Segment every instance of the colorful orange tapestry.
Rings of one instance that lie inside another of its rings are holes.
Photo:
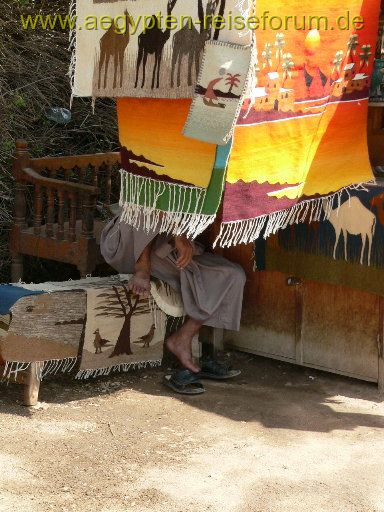
[[[233,146],[228,168],[223,205],[223,222],[218,241],[223,246],[252,241],[262,235],[267,236],[290,224],[308,220],[319,220],[324,213],[320,196],[329,196],[336,205],[342,188],[357,188],[373,179],[368,153],[366,137],[366,125],[368,101],[378,23],[379,0],[351,0],[345,3],[338,0],[289,0],[275,0],[272,7],[268,0],[259,0],[257,4],[257,13],[262,24],[262,16],[280,16],[273,21],[277,27],[280,19],[298,27],[285,30],[258,30],[256,34],[258,55],[255,83],[250,98],[245,102],[236,127]],[[308,30],[310,16],[316,16],[320,24],[319,29]]]
[[[378,24],[379,0],[300,0],[275,0],[272,5],[268,0],[259,0],[255,7],[254,31],[257,59],[251,65],[246,96],[239,115],[232,140],[224,147],[208,143],[201,129],[201,141],[183,136],[182,132],[191,104],[189,99],[132,98],[118,100],[119,127],[123,161],[121,203],[124,208],[123,220],[136,225],[144,211],[145,226],[148,230],[162,217],[162,231],[185,232],[193,238],[214,221],[222,201],[221,229],[216,243],[223,246],[250,242],[261,236],[266,237],[293,223],[316,220],[327,216],[339,203],[342,191],[360,189],[373,178],[367,147],[366,128],[368,101]],[[211,108],[209,124],[215,124],[215,108]],[[329,211],[324,212],[323,197],[328,197]],[[219,91],[211,91],[218,98]],[[228,77],[228,87],[233,87]]]

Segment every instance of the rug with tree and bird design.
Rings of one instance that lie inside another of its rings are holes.
[[[11,306],[9,316],[1,318],[0,357],[5,363],[3,378],[9,380],[15,378],[20,371],[25,371],[33,363],[38,363],[39,379],[49,374],[61,372],[65,373],[75,371],[78,380],[138,368],[160,366],[163,355],[163,343],[168,322],[184,315],[181,297],[166,284],[158,280],[151,281],[151,295],[147,298],[135,296],[128,289],[127,282],[130,276],[121,275],[110,278],[89,278],[84,280],[59,283],[23,284],[16,285],[27,291],[40,293],[22,297]]]

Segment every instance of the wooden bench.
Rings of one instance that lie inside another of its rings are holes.
[[[26,140],[17,140],[13,171],[15,183],[14,223],[11,230],[10,245],[12,260],[12,281],[16,282],[23,278],[23,256],[26,255],[76,265],[81,277],[91,274],[102,260],[99,249],[100,234],[106,222],[106,216],[101,214],[102,209],[107,211],[112,201],[117,202],[119,190],[118,170],[120,166],[120,154],[116,152],[74,156],[39,158],[31,158]]]

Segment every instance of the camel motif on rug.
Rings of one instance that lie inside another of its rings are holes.
[[[384,267],[384,185],[380,184],[365,185],[362,189],[342,192],[338,200],[332,202],[325,198],[322,202],[322,209],[326,219],[321,221],[312,221],[308,218],[301,224],[293,225],[279,233],[279,245],[285,249],[326,256],[333,259],[367,266]]]
[[[76,0],[77,25],[82,26],[92,17],[96,20],[107,16],[111,21],[110,27],[105,31],[95,22],[94,30],[78,30],[74,33],[75,47],[73,91],[74,96],[113,97],[192,98],[200,70],[206,42],[211,40],[231,42],[242,45],[250,44],[252,36],[250,30],[246,37],[237,30],[227,28],[219,29],[213,22],[215,16],[240,16],[247,14],[246,9],[250,10],[251,0],[240,2],[236,0],[198,0],[194,3],[187,0],[144,0],[140,2],[133,0]],[[171,25],[164,20],[177,19],[180,25]]]

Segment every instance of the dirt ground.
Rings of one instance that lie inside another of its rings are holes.
[[[148,512],[323,512],[384,512],[384,406],[374,385],[359,382],[244,354],[232,354],[235,364],[243,370],[242,376],[229,383],[207,382],[205,395],[198,397],[175,396],[161,385],[162,372],[153,370],[83,383],[64,378],[43,382],[38,407],[28,409],[20,405],[20,387],[14,384],[0,389],[0,511],[121,512],[130,510]]]

